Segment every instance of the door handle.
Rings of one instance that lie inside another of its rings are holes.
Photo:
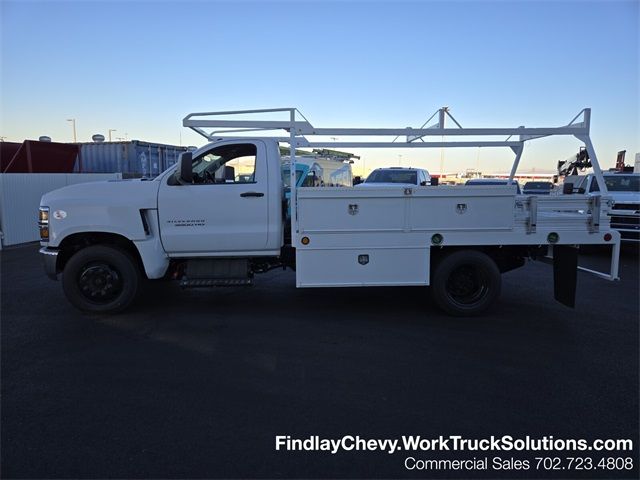
[[[241,197],[263,197],[264,195],[264,193],[260,192],[245,192],[240,194]]]

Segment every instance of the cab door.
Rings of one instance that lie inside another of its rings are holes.
[[[159,190],[158,211],[162,244],[167,253],[177,256],[193,254],[211,255],[237,253],[259,252],[266,248],[268,239],[268,168],[265,143],[257,140],[239,143],[235,141],[219,142],[195,156],[192,162],[194,179],[192,184],[180,184],[174,174],[163,180]]]

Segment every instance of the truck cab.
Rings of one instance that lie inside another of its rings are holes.
[[[640,243],[640,173],[622,172],[605,172],[603,176],[608,193],[612,200],[612,206],[609,212],[611,227],[619,231],[621,235],[621,241],[628,243]],[[578,194],[599,194],[600,190],[594,174],[574,175],[565,177],[564,182],[565,186],[571,184],[571,193]]]
[[[169,172],[161,177],[158,194],[158,216],[160,224],[160,235],[165,252],[170,255],[228,254],[251,255],[278,254],[282,243],[282,207],[279,200],[282,187],[282,180],[278,163],[269,165],[269,159],[278,160],[273,141],[247,140],[245,144],[233,141],[217,143],[196,152],[192,158],[191,183],[187,183],[179,176],[185,172]],[[222,168],[235,165],[249,172],[249,176],[228,180],[218,174]]]
[[[183,155],[179,168],[172,167],[151,181],[136,180],[72,185],[43,195],[39,218],[46,272],[55,279],[61,273],[65,292],[74,305],[85,311],[117,311],[127,306],[135,295],[140,275],[153,279],[168,277],[181,278],[190,275],[190,280],[206,283],[203,279],[216,279],[210,283],[227,284],[250,283],[252,269],[267,269],[280,260],[284,240],[283,189],[278,143],[272,140],[249,139],[241,141],[219,141]],[[250,172],[235,176],[227,174],[230,167],[237,171]]]

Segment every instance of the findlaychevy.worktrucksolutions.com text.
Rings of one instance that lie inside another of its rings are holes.
[[[280,435],[275,437],[275,450],[280,451],[314,451],[335,454],[341,451],[378,451],[393,454],[398,451],[429,451],[433,452],[444,451],[496,452],[503,451],[577,451],[581,452],[592,451],[633,451],[633,440],[627,439],[576,439],[556,438],[552,436],[534,437],[527,436],[520,438],[508,435],[483,438],[466,438],[460,435],[440,436],[436,438],[427,438],[419,436],[403,436],[399,438],[367,438],[351,435],[347,435],[337,438],[325,438],[315,435],[303,438],[294,438],[288,435]]]

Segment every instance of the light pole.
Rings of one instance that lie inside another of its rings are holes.
[[[74,118],[70,119],[67,119],[67,121],[72,123],[73,133],[73,139],[74,143],[77,143],[76,126],[76,119]]]
[[[118,131],[115,129],[108,129],[108,132],[109,142],[113,141],[112,140],[112,132]]]

